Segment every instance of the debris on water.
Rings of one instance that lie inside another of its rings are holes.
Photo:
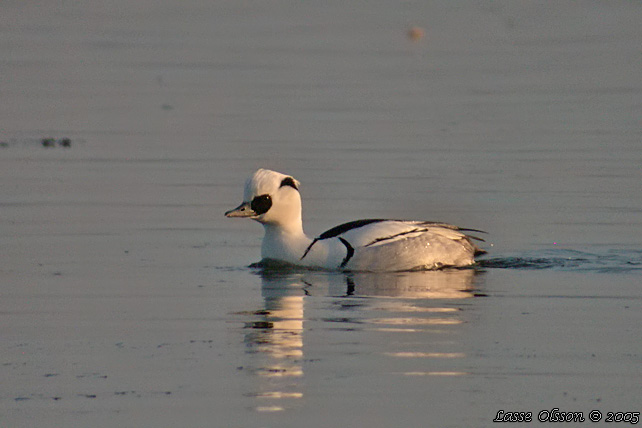
[[[65,137],[65,138],[56,139],[54,138],[42,138],[41,141],[41,145],[46,148],[53,148],[57,146],[59,147],[70,148],[72,144],[72,142],[70,138]]]
[[[55,139],[51,138],[43,138],[41,141],[42,146],[46,148],[56,147],[55,146]]]
[[[423,28],[417,26],[413,26],[408,30],[407,35],[410,40],[414,42],[417,42],[424,38],[425,34],[425,32]]]

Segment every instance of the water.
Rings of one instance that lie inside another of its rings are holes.
[[[324,3],[140,2],[53,4],[2,3],[0,17],[0,296],[0,426],[262,427],[267,426],[489,426],[499,410],[537,412],[559,408],[564,411],[640,411],[642,291],[640,230],[642,206],[640,7],[637,3],[571,4],[497,4],[413,3]],[[262,229],[254,222],[225,219],[222,213],[240,203],[244,179],[260,166],[291,174],[302,182],[304,227],[311,236],[352,219],[382,217],[443,221],[486,231],[488,253],[474,269],[373,275],[250,268],[259,258]],[[42,138],[71,139],[71,147],[42,147]],[[423,39],[412,42],[406,33],[413,24],[425,29]]]

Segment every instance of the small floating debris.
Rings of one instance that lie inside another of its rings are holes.
[[[55,139],[51,138],[43,138],[41,141],[42,146],[46,148],[56,147],[55,146]]]
[[[141,396],[141,394],[133,390],[129,391],[118,391],[114,392],[114,395],[120,396],[131,395],[140,398]]]
[[[413,26],[408,30],[407,35],[410,40],[414,42],[417,42],[423,39],[425,35],[425,32],[423,28],[417,26]]]
[[[4,139],[0,139],[0,148],[27,147],[31,148],[36,147],[51,149],[56,148],[62,148],[67,149],[72,147],[72,145],[76,146],[84,144],[86,142],[82,138],[76,139],[72,142],[71,138],[66,136],[60,137],[55,137],[48,136],[44,137],[17,137]]]
[[[97,395],[95,394],[78,394],[79,397],[83,397],[92,399],[97,398]]]
[[[70,148],[72,144],[72,142],[70,138],[65,137],[65,138],[56,139],[52,138],[42,138],[41,141],[41,145],[46,148],[53,148],[57,147]]]

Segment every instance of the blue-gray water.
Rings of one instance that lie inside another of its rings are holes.
[[[7,1],[0,10],[0,426],[112,427],[489,426],[498,411],[583,411],[641,411],[642,233],[642,54],[642,5],[636,2],[503,2],[499,3],[419,2],[124,2],[43,3]],[[312,236],[344,221],[372,217],[438,220],[487,231],[486,255],[474,270],[373,275],[249,268],[259,258],[262,230],[255,222],[226,219],[222,213],[240,203],[244,179],[260,166],[294,175],[302,184],[305,229]],[[42,138],[70,139],[71,147],[43,147]],[[418,41],[407,36],[413,25],[425,31]]]

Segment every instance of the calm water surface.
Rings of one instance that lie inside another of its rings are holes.
[[[0,426],[128,427],[489,426],[499,410],[537,412],[558,408],[564,411],[642,411],[642,347],[639,340],[642,320],[642,122],[642,58],[640,54],[642,7],[636,2],[592,4],[516,2],[467,6],[451,3],[329,3],[139,2],[64,4],[5,2],[0,8],[0,199]],[[262,230],[255,222],[226,220],[222,213],[240,203],[244,179],[260,166],[292,174],[302,182],[305,230],[312,236],[345,221],[373,217],[438,220],[487,231],[487,255],[475,269],[373,275],[249,268],[258,259]],[[72,139],[72,147],[42,148],[44,137]],[[424,38],[414,42],[406,36],[412,24],[424,28]]]

